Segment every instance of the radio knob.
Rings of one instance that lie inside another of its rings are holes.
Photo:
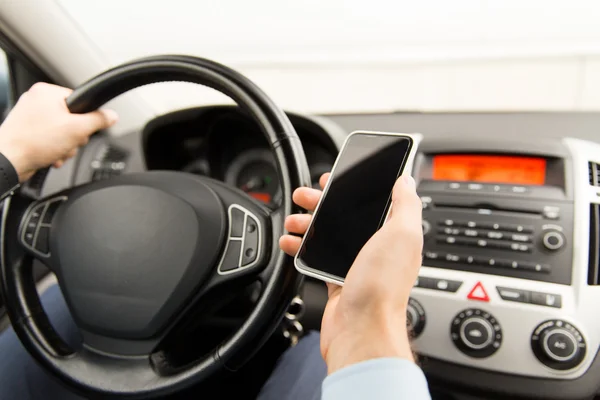
[[[467,309],[458,314],[452,321],[451,330],[451,338],[459,350],[468,355],[475,358],[482,358],[490,356],[500,347],[502,339],[502,333],[501,328],[496,319],[488,313],[479,309]]]
[[[422,332],[425,326],[426,321],[426,317],[425,312],[423,306],[416,300],[410,297],[407,309],[407,326],[413,331],[414,337],[418,337]]]
[[[542,241],[545,248],[549,250],[554,251],[558,250],[564,246],[565,240],[563,234],[558,231],[554,230],[550,230],[545,232],[542,238]]]
[[[431,230],[431,224],[426,220],[422,220],[422,225],[423,235],[426,236]]]
[[[571,369],[579,365],[585,356],[586,348],[586,344],[580,332],[572,325],[564,321],[558,320],[550,320],[539,325],[534,331],[532,335],[531,342],[532,350],[540,362],[549,367],[558,370],[566,370]]]

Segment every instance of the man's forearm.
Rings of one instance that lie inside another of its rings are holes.
[[[19,178],[17,172],[12,164],[4,154],[0,153],[0,200],[2,200],[13,193],[19,186]]]

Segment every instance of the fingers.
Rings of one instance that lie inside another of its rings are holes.
[[[416,185],[414,179],[409,176],[401,176],[396,182],[393,189],[392,196],[392,208],[389,223],[393,225],[400,225],[411,228],[421,228],[422,214],[422,206],[421,201],[416,192]]]
[[[302,187],[295,190],[293,194],[293,201],[299,206],[309,211],[314,211],[317,205],[322,193],[321,191],[316,189],[306,187]]]
[[[65,155],[65,157],[60,160],[56,161],[52,166],[55,168],[59,168],[62,167],[67,160],[74,157],[77,153],[78,149],[76,148],[75,148]]]
[[[303,235],[307,230],[309,225],[312,218],[311,214],[295,214],[286,218],[284,226],[286,230],[292,233]]]
[[[287,254],[291,256],[295,256],[299,249],[301,244],[302,238],[297,236],[289,235],[283,235],[279,241],[279,245],[282,250]]]
[[[108,128],[116,123],[118,119],[118,115],[115,111],[107,109],[102,109],[89,113],[76,115],[76,122],[80,131],[83,136],[87,137],[97,131]]]
[[[322,175],[321,176],[319,180],[319,183],[322,189],[324,189],[329,179],[330,175],[330,173],[325,173]]]

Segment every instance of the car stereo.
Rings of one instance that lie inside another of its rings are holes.
[[[474,153],[470,154],[426,154],[420,161],[417,172],[419,194],[423,203],[424,265],[442,268],[468,271],[564,284],[571,284],[573,221],[573,202],[568,199],[565,192],[565,173],[563,160],[559,158]]]

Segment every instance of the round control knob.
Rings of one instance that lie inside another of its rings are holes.
[[[407,326],[413,331],[414,337],[418,337],[422,332],[425,326],[426,320],[425,312],[423,306],[416,300],[410,297],[407,310]]]
[[[502,331],[500,326],[496,319],[489,313],[479,309],[468,309],[461,312],[454,317],[451,326],[451,337],[456,347],[464,353],[475,358],[484,358],[493,354],[500,347],[502,340]]]
[[[545,365],[556,370],[566,370],[571,369],[579,365],[585,356],[586,350],[586,344],[584,339],[580,332],[574,326],[567,322],[560,320],[548,320],[537,326],[531,337],[531,343],[532,349],[537,358]]]
[[[423,235],[426,236],[431,230],[431,224],[426,220],[422,220],[422,227]]]
[[[554,230],[550,230],[545,232],[542,238],[542,241],[545,248],[549,250],[554,251],[558,250],[564,246],[565,240],[563,234],[558,231]]]

